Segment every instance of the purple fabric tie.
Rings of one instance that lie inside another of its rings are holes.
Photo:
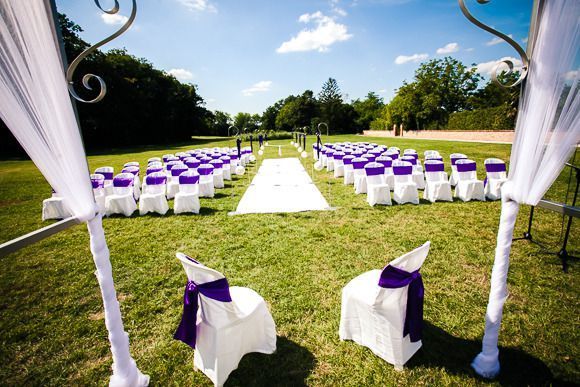
[[[178,176],[183,173],[189,170],[188,169],[186,166],[174,166],[171,170],[171,175],[174,177]]]
[[[404,156],[400,159],[402,160],[411,163],[413,165],[417,165],[417,159],[411,156]]]
[[[91,178],[92,188],[94,189],[103,188],[104,186],[104,179],[95,178]],[[54,193],[54,190],[53,191]]]
[[[425,171],[428,172],[442,172],[446,169],[444,169],[444,164],[443,162],[437,163],[433,163],[425,162]]]
[[[166,183],[166,179],[167,179],[164,173],[160,172],[157,172],[147,175],[146,180],[147,185],[161,185]]]
[[[199,175],[203,175],[205,176],[214,174],[213,173],[214,167],[210,164],[203,164],[198,167],[198,171]]]
[[[179,184],[198,184],[199,182],[199,174],[192,172],[194,171],[188,171],[190,172],[185,172],[180,175],[179,178]]]
[[[181,321],[174,335],[174,339],[179,340],[190,346],[191,348],[195,349],[197,332],[197,314],[199,306],[199,297],[200,293],[206,297],[221,302],[232,302],[231,296],[229,290],[229,285],[226,278],[222,278],[214,281],[201,284],[196,284],[192,281],[188,281],[185,287],[183,312]]]
[[[456,164],[457,171],[460,172],[467,172],[476,171],[476,164],[475,162],[471,162],[469,163],[462,163]]]
[[[406,166],[393,166],[393,171],[394,175],[401,176],[407,175],[411,175],[412,173],[412,166],[410,165]]]
[[[356,169],[363,169],[364,167],[368,162],[369,161],[365,158],[356,158],[352,160],[353,168]]]
[[[506,172],[506,164],[504,163],[488,163],[490,164],[485,164],[486,172]]]
[[[380,163],[386,168],[391,168],[392,166],[392,161],[390,157],[385,156],[381,156],[376,158],[376,162]]]
[[[416,342],[421,340],[422,336],[423,314],[424,288],[421,275],[418,270],[410,273],[390,265],[387,265],[381,274],[379,282],[380,287],[392,289],[404,287],[408,285],[408,290],[407,305],[404,324],[403,337],[409,334],[411,342]]]
[[[113,178],[114,173],[112,172],[102,172],[96,171],[96,173],[102,174],[105,178],[105,180],[112,180]]]
[[[367,159],[370,162],[375,162],[377,156],[376,156],[373,154],[368,153],[363,156],[363,157]]]
[[[157,167],[153,167],[155,168],[147,168],[146,173],[146,175],[148,175],[152,173],[155,173],[160,172],[164,169]]]
[[[134,176],[131,174],[124,173],[117,175],[113,180],[113,186],[116,187],[128,187],[132,185],[134,181]]]
[[[458,158],[452,157],[450,160],[452,165],[456,165],[456,162],[459,160],[463,159],[467,159],[467,157],[456,157]]]
[[[385,172],[385,167],[383,166],[378,167],[374,166],[372,167],[365,167],[365,171],[367,176],[372,176],[383,175]]]

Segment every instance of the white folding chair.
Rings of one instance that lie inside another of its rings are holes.
[[[134,196],[134,175],[131,173],[120,173],[113,178],[113,194],[107,196],[105,200],[105,215],[108,216],[115,214],[121,214],[128,217],[132,215],[137,208],[137,205]]]
[[[339,334],[340,340],[351,340],[370,349],[373,353],[402,371],[404,365],[422,345],[421,336],[423,317],[423,285],[419,271],[429,252],[430,242],[427,242],[418,248],[392,261],[382,270],[372,270],[362,274],[350,281],[342,290],[341,316]]]
[[[352,162],[354,173],[354,188],[356,194],[363,194],[367,193],[367,185],[366,174],[364,170],[364,166],[368,163],[368,159],[361,157],[357,157],[352,160]]]
[[[419,204],[419,199],[417,185],[413,179],[413,171],[412,164],[406,161],[396,160],[392,163],[395,182],[395,186],[393,192],[393,199],[399,204],[411,203],[414,204]]]
[[[168,203],[166,197],[166,182],[167,178],[165,173],[161,171],[149,173],[145,178],[146,186],[140,198],[139,205],[139,209],[140,215],[144,215],[151,211],[162,215],[166,214],[169,209]]]
[[[200,209],[199,190],[199,175],[196,171],[190,170],[180,174],[179,179],[179,192],[175,194],[174,207],[174,214],[185,213],[192,213],[199,214]]]
[[[464,154],[458,153],[454,153],[450,155],[451,167],[451,175],[449,179],[451,186],[455,186],[457,184],[458,178],[457,173],[456,162],[461,159],[465,159],[469,158]]]
[[[213,173],[214,167],[210,164],[201,164],[196,171],[200,174],[199,191],[199,196],[204,197],[213,198],[215,194],[215,188],[214,184]],[[241,168],[241,165],[237,166]]]
[[[433,203],[437,201],[453,201],[452,197],[451,186],[448,180],[447,175],[444,169],[444,164],[442,161],[431,159],[427,159],[425,162],[425,169],[426,185],[423,197]]]
[[[366,174],[367,186],[367,202],[372,206],[379,204],[382,205],[392,205],[390,194],[390,187],[386,182],[385,167],[383,164],[375,162],[370,162],[365,165],[364,169]]]
[[[180,164],[176,165],[173,165],[170,172],[171,173],[171,177],[167,185],[167,189],[166,196],[168,200],[173,199],[179,191],[179,184],[180,186],[179,176],[183,173],[189,170],[188,166],[184,164]]]
[[[486,199],[493,200],[497,200],[501,199],[501,188],[503,184],[507,181],[507,170],[505,162],[503,160],[495,158],[489,158],[485,160],[486,178],[484,182],[484,190]]]
[[[72,212],[68,208],[65,203],[64,198],[59,195],[53,190],[51,198],[43,200],[42,221],[54,219],[58,220],[67,218],[72,216]]]
[[[104,166],[106,167],[100,167],[96,169],[94,173],[97,174],[102,174],[105,178],[104,187],[105,195],[108,196],[108,195],[113,194],[113,186],[114,168],[109,166]]]
[[[189,307],[193,307],[193,297],[198,298],[200,311],[188,310],[188,306],[184,305],[184,317],[174,337],[194,347],[194,368],[203,372],[216,386],[223,386],[231,372],[235,370],[244,355],[253,352],[270,354],[276,351],[276,326],[263,298],[251,289],[243,287],[230,287],[222,273],[207,267],[181,253],[176,253],[177,257],[183,266],[187,276],[186,295],[190,301]],[[208,291],[206,287],[213,288]]]
[[[98,207],[101,214],[105,214],[105,198],[106,198],[104,190],[104,176],[100,174],[91,174],[90,177],[93,190],[94,197]]]
[[[455,197],[459,198],[463,201],[467,201],[476,200],[485,201],[484,186],[483,181],[477,180],[476,162],[468,159],[461,159],[456,162],[458,180],[455,189]]]

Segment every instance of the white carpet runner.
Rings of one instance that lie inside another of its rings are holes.
[[[235,214],[260,213],[273,213],[296,212],[316,210],[326,210],[330,209],[327,202],[311,179],[298,158],[282,158],[280,159],[265,159],[239,203]]]

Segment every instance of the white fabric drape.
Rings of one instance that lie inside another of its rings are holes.
[[[148,384],[148,377],[141,374],[130,355],[128,338],[122,323],[120,311],[115,292],[108,252],[100,217],[94,215],[98,209],[93,196],[85,153],[74,112],[69,97],[58,45],[52,29],[52,10],[45,0],[0,0],[0,116],[52,187],[62,196],[74,216],[81,221],[88,221],[88,227],[91,238],[91,248],[97,270],[97,276],[102,293],[105,310],[105,321],[108,329],[113,357],[113,375],[110,381],[111,385],[134,386]]]
[[[531,66],[521,98],[514,142],[511,156],[508,180],[502,188],[502,209],[486,316],[486,324],[481,353],[474,360],[472,365],[478,374],[487,377],[495,377],[500,369],[497,346],[503,306],[508,294],[507,281],[512,235],[520,204],[536,205],[558,176],[580,140],[580,100],[578,96],[579,66],[578,49],[580,41],[580,2],[576,0],[544,0],[539,22],[537,39],[532,50]]]

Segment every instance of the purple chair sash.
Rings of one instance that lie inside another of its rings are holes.
[[[107,180],[112,180],[114,175],[114,172],[101,172],[97,171],[94,173],[98,173],[103,175],[106,181]]]
[[[424,165],[426,173],[427,172],[442,172],[445,170],[443,162],[435,163],[424,162],[426,163]]]
[[[210,157],[206,156],[199,158],[199,160],[204,164],[208,164],[213,160]]]
[[[418,270],[410,273],[390,265],[387,265],[382,272],[379,281],[379,286],[385,288],[391,289],[404,287],[408,285],[408,290],[407,305],[404,324],[403,337],[409,334],[411,342],[415,342],[420,341],[422,337],[423,315],[424,287],[421,275]]]
[[[372,163],[369,163],[364,167],[366,175],[369,176],[374,176],[381,175],[385,174],[385,166],[379,163],[374,162],[370,162]]]
[[[210,164],[202,164],[198,167],[197,171],[199,174],[200,175],[205,175],[203,176],[211,175],[213,174],[214,166]]]
[[[199,174],[194,172],[195,171],[187,171],[189,172],[184,172],[180,175],[179,176],[179,184],[195,184],[199,183]]]
[[[350,165],[354,162],[352,161],[356,158],[352,155],[347,155],[343,157],[343,164],[346,165]]]
[[[370,162],[375,162],[377,156],[373,154],[368,153],[363,156],[365,158]]]
[[[146,169],[146,175],[149,175],[153,173],[157,173],[162,171],[164,169],[160,167],[151,167]]]
[[[171,170],[171,174],[173,177],[178,176],[187,171],[188,171],[188,167],[183,165],[178,165],[180,166],[174,166]]]
[[[101,174],[95,174],[91,176],[91,181],[92,187],[93,189],[102,188],[104,187],[104,176]]]
[[[413,165],[417,165],[417,159],[411,156],[404,156],[400,159],[403,161],[405,161],[411,163]]]
[[[179,340],[190,346],[191,348],[195,349],[197,332],[197,314],[199,306],[199,298],[200,294],[211,299],[222,302],[233,302],[229,290],[229,285],[226,278],[222,278],[217,280],[201,284],[196,284],[192,281],[188,281],[185,287],[184,298],[183,312],[181,321],[174,335],[174,339]]]
[[[368,162],[369,161],[365,158],[361,157],[358,157],[352,160],[353,168],[356,169],[363,169],[364,167]]]
[[[505,172],[507,171],[505,163],[487,163],[489,164],[485,164],[486,172]]]
[[[335,152],[333,156],[334,159],[337,160],[343,160],[343,159],[345,155],[345,153],[343,152]]]
[[[450,158],[451,162],[452,165],[456,165],[456,162],[459,160],[463,159],[467,159],[467,157],[452,157]]]
[[[147,185],[161,185],[166,183],[166,179],[167,179],[166,175],[162,172],[155,172],[146,176],[146,181]]]
[[[467,172],[476,171],[476,163],[474,162],[470,162],[468,163],[464,163],[456,164],[457,171],[460,172]]]
[[[201,163],[199,160],[195,159],[186,159],[185,164],[188,168],[198,168]]]
[[[228,156],[221,156],[220,159],[222,161],[224,165],[229,164],[227,165],[231,164],[231,158]]]
[[[392,160],[390,157],[386,156],[378,156],[375,161],[382,164],[385,168],[389,168],[392,167]]]
[[[219,169],[223,168],[223,161],[218,159],[215,159],[211,161],[210,164],[214,166],[214,168]]]
[[[411,157],[415,159],[418,159],[418,154],[416,153],[408,153],[404,154],[404,157]]]
[[[214,160],[215,160],[219,159],[222,155],[219,153],[214,153],[209,156]]]
[[[412,175],[412,166],[410,165],[406,165],[402,166],[400,165],[398,166],[393,166],[393,171],[394,175],[401,176],[408,175]]]
[[[116,187],[128,187],[134,184],[134,177],[132,174],[128,173],[122,173],[114,177],[113,182],[113,186]]]
[[[131,166],[123,168],[121,172],[124,173],[130,173],[134,175],[134,176],[138,176],[139,174],[139,168],[134,166]]]

